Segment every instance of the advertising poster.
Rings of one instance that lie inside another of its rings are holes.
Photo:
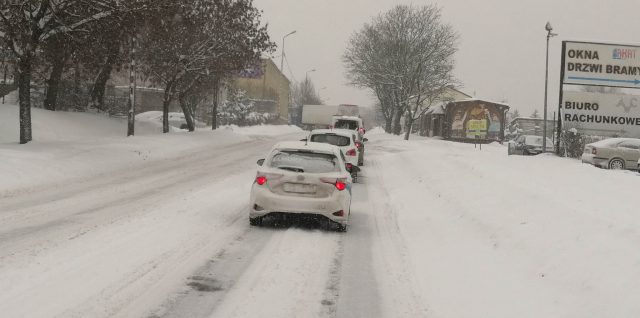
[[[451,134],[451,138],[492,140],[500,140],[504,113],[494,105],[479,102],[477,103],[451,104],[452,109]]]

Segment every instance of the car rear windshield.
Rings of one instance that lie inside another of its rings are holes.
[[[350,138],[348,137],[332,134],[317,134],[311,136],[311,142],[326,143],[337,146],[342,147],[350,145]]]
[[[358,129],[358,125],[357,121],[351,120],[337,120],[335,124],[334,128],[341,129],[345,129],[354,130]]]
[[[313,173],[323,173],[336,172],[340,171],[339,162],[338,158],[334,155],[330,154],[302,151],[290,150],[278,151],[273,157],[272,156],[270,167],[298,172]]]

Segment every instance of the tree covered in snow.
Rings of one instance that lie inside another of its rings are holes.
[[[72,103],[105,111],[105,88],[114,70],[129,67],[141,68],[145,77],[166,89],[165,101],[179,100],[191,129],[193,129],[193,115],[188,107],[193,95],[217,94],[223,80],[258,59],[265,52],[270,52],[274,47],[267,34],[266,27],[260,23],[261,12],[254,7],[252,0],[196,0],[192,1],[152,0],[14,0],[0,3],[0,44],[11,52],[17,66],[20,107],[20,143],[32,141],[30,108],[32,82],[44,84],[46,92],[43,104],[46,109],[57,110],[59,93],[70,79],[79,100]],[[214,97],[212,107],[215,113],[218,99]],[[169,130],[165,119],[165,131]],[[134,48],[139,54],[132,55]]]
[[[222,104],[218,113],[219,120],[222,125],[231,125],[246,126],[264,124],[276,118],[277,114],[264,113],[258,112],[254,101],[250,99],[246,91],[244,90],[231,87],[228,91],[226,100]]]
[[[224,79],[258,60],[263,53],[272,51],[275,45],[270,41],[266,28],[260,23],[261,12],[253,6],[252,0],[201,0],[190,2],[179,2],[167,8],[165,13],[150,21],[140,35],[142,49],[141,54],[143,72],[164,89],[163,114],[163,132],[169,132],[168,119],[169,104],[177,97],[191,130],[195,129],[192,124],[193,114],[185,102],[188,96],[206,91],[214,95],[212,107],[213,129],[217,126],[215,115],[217,111],[217,94]]]
[[[343,59],[350,82],[357,87],[367,88],[374,92],[380,103],[380,111],[385,120],[385,129],[396,134],[401,134],[401,119],[405,118],[406,139],[408,139],[414,121],[437,100],[441,98],[446,89],[455,82],[453,77],[454,55],[457,50],[457,35],[451,26],[442,21],[440,9],[433,5],[420,6],[398,5],[389,11],[374,18],[372,22],[366,24],[363,28],[352,35]]]
[[[35,72],[49,68],[50,72],[46,80],[48,91],[45,101],[45,109],[56,110],[56,96],[58,85],[68,62],[72,57],[77,75],[81,65],[86,68],[89,63],[80,57],[89,57],[99,60],[101,56],[86,53],[101,46],[111,50],[116,50],[113,44],[94,40],[103,38],[107,35],[122,37],[122,30],[126,30],[126,21],[131,18],[170,1],[166,0],[13,0],[0,3],[0,39],[5,47],[11,50],[17,62],[17,81],[19,93],[20,115],[20,143],[26,143],[32,140],[30,106],[31,108],[31,85]],[[106,82],[103,76],[96,76],[96,82]],[[95,85],[98,90],[101,85]]]
[[[96,21],[113,15],[116,10],[117,1],[104,0],[100,1],[82,0],[17,0],[15,1],[3,1],[0,7],[0,37],[5,47],[9,48],[13,53],[17,62],[17,74],[19,94],[20,114],[20,143],[24,144],[32,140],[30,104],[30,97],[32,74],[34,67],[33,63],[40,52],[42,43],[58,36],[85,29],[88,25]]]
[[[222,125],[234,124],[245,127],[247,119],[255,110],[255,103],[251,100],[249,98],[245,90],[232,88],[228,90],[228,98],[223,102],[219,111],[219,117]]]

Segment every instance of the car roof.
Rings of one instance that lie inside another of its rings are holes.
[[[285,142],[281,142],[275,145],[273,149],[282,150],[303,150],[316,152],[329,153],[338,155],[341,149],[336,146],[324,143],[305,142],[299,141],[287,141]]]
[[[609,146],[615,145],[626,141],[632,141],[639,142],[640,140],[640,139],[632,138],[608,138],[610,139],[605,139],[592,143],[588,144],[588,145],[604,147]]]
[[[344,136],[349,137],[355,135],[355,130],[341,129],[314,129],[316,130],[312,130],[310,134],[332,134]]]
[[[337,116],[333,116],[338,119],[357,120],[359,121],[363,120],[359,117],[355,116],[348,116],[341,115]]]

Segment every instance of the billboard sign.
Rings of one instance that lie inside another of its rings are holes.
[[[451,128],[450,137],[454,138],[465,139],[501,140],[502,134],[505,111],[493,104],[480,101],[463,103],[452,103],[448,104],[447,109],[450,115]]]
[[[629,137],[640,138],[640,96],[633,95],[615,94],[589,93],[587,92],[564,91],[562,105],[562,124],[565,129],[569,129],[574,128],[583,133],[591,135]]]
[[[563,72],[564,76],[563,80],[564,84],[601,86],[635,88],[640,88],[640,46],[623,45],[565,41]]]

